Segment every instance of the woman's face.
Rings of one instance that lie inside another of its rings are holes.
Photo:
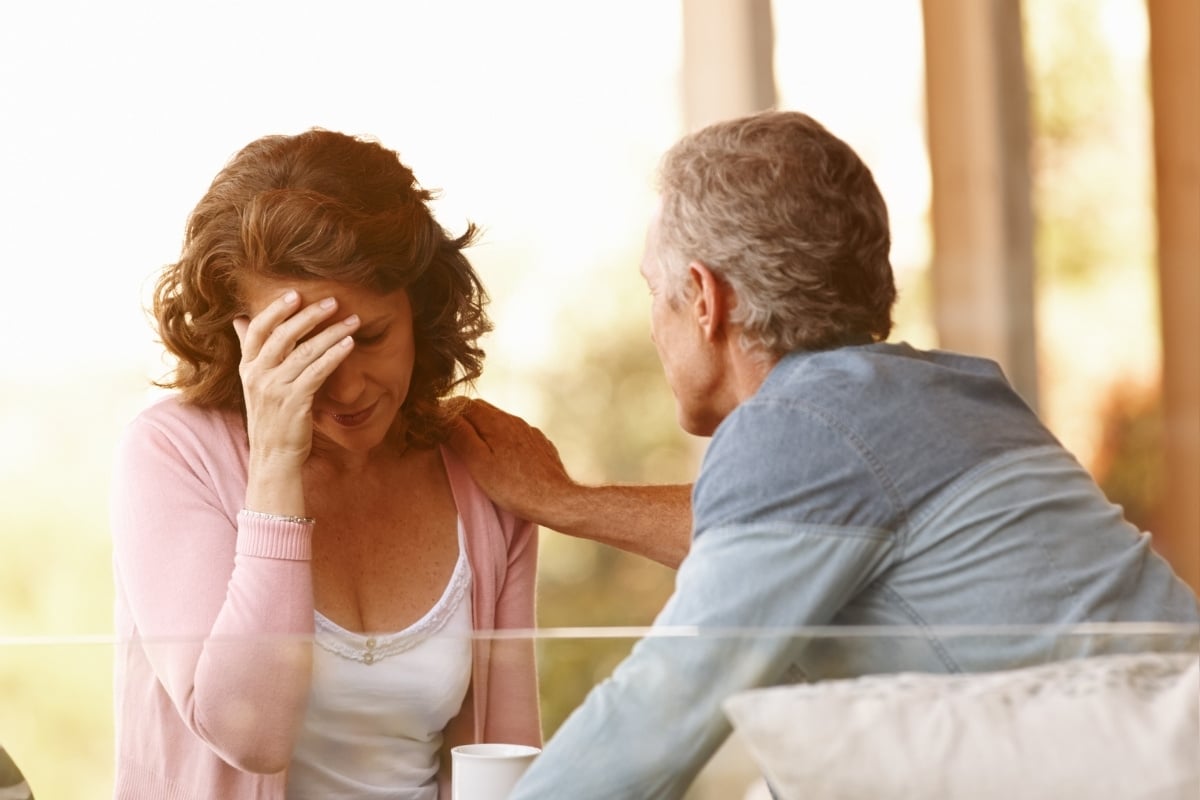
[[[403,290],[380,294],[358,286],[323,280],[258,279],[244,292],[251,318],[291,287],[301,295],[301,308],[332,296],[338,303],[337,310],[325,325],[336,324],[352,314],[357,314],[361,321],[351,353],[325,382],[314,398],[312,412],[315,450],[323,444],[357,452],[367,451],[382,443],[397,420],[401,406],[408,394],[415,358],[412,310],[407,292]]]

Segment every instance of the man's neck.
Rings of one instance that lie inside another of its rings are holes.
[[[778,362],[779,358],[759,348],[747,349],[737,343],[729,349],[727,361],[729,367],[730,389],[736,398],[737,404],[744,402],[758,392],[770,372]]]

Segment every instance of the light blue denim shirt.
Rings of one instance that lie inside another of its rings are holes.
[[[952,672],[1008,668],[1064,656],[1053,636],[945,637],[933,630],[941,626],[1061,626],[1093,622],[1162,621],[1200,625],[1200,607],[1194,594],[1150,548],[1149,536],[1136,531],[1009,386],[994,362],[948,353],[919,351],[905,345],[877,344],[789,355],[774,368],[759,391],[721,423],[712,440],[693,491],[694,537],[691,551],[679,570],[674,593],[655,622],[667,631],[693,625],[710,636],[647,636],[561,727],[513,793],[514,800],[569,797],[575,800],[679,797],[730,731],[720,703],[740,690],[793,681],[908,670]],[[904,626],[928,632],[916,638],[808,640],[791,635],[721,636],[719,631],[825,626]]]

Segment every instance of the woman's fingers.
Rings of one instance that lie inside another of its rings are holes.
[[[262,342],[253,358],[268,368],[281,364],[312,331],[335,314],[338,305],[333,298],[327,298],[296,310],[289,302],[280,307],[274,302],[252,320],[250,330],[262,338]],[[314,355],[310,347],[309,354]]]
[[[313,348],[314,357],[304,363],[294,358],[303,346],[318,342],[317,336],[305,342],[289,357],[288,366],[296,366],[303,363],[303,368],[292,380],[293,387],[310,397],[316,394],[318,389],[352,351],[354,342],[352,335],[343,331],[340,338],[333,340],[326,348],[323,341]],[[328,334],[332,329],[346,326],[345,322],[340,325],[335,324],[321,333]],[[353,327],[357,327],[356,319]]]
[[[247,330],[250,322],[249,318],[245,316],[239,316],[233,320],[233,326],[244,354],[246,346],[245,342]]]
[[[240,334],[243,364],[258,358],[264,344],[275,329],[286,319],[294,313],[299,303],[299,294],[294,290],[288,290],[251,319],[247,326],[243,328]],[[237,320],[235,320],[235,332],[237,329]]]
[[[296,310],[298,297],[289,292],[284,294],[251,319],[240,317],[234,320],[234,327],[242,346],[242,368],[244,373],[273,373],[283,382],[291,382],[307,372],[320,375],[322,380],[333,371],[327,368],[332,361],[335,366],[346,356],[333,351],[327,359],[326,354],[345,337],[353,335],[361,323],[356,314],[311,333],[335,314],[338,305],[332,297]]]
[[[323,381],[333,370],[324,371],[323,366],[329,362],[325,356],[332,351],[336,354],[339,344],[344,344],[348,347],[353,344],[352,336],[360,326],[360,321],[356,314],[342,320],[334,322],[316,333],[300,341],[282,360],[274,370],[282,381],[297,381],[304,375],[314,374],[311,368],[316,367]],[[338,363],[344,358],[345,354],[335,356]]]

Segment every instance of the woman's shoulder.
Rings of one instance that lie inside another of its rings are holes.
[[[151,441],[168,441],[176,448],[182,450],[238,447],[245,440],[244,425],[237,411],[208,408],[185,401],[180,395],[173,393],[153,399],[134,415],[128,424],[123,438],[128,446]]]
[[[191,429],[204,428],[227,428],[235,426],[241,421],[239,415],[234,411],[210,408],[187,402],[179,393],[171,393],[152,398],[136,413],[131,422],[133,426],[144,425],[168,429],[179,427]]]
[[[477,535],[487,536],[500,532],[510,544],[515,534],[527,535],[532,524],[496,505],[475,481],[466,466],[449,446],[439,445],[439,450],[459,516],[463,521],[468,536]]]
[[[482,509],[492,505],[490,500],[474,480],[467,468],[454,451],[446,445],[438,445],[436,449],[444,468],[459,515],[464,518],[475,515]]]

